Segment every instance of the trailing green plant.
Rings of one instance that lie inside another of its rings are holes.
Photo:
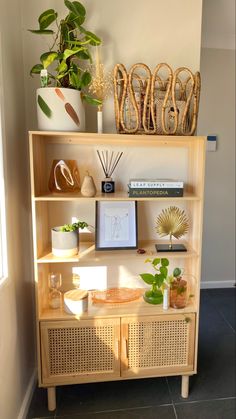
[[[144,300],[152,304],[158,304],[162,303],[163,299],[162,289],[165,281],[166,281],[168,276],[168,272],[169,260],[166,258],[154,258],[153,260],[149,259],[146,259],[145,263],[150,263],[155,272],[154,274],[149,273],[145,273],[139,274],[145,283],[152,286],[150,290],[145,292],[144,296]]]
[[[44,52],[40,57],[40,63],[34,65],[30,72],[31,75],[40,74],[42,69],[47,69],[49,84],[60,87],[75,89],[81,91],[81,95],[89,104],[100,105],[101,101],[93,98],[85,93],[84,91],[89,85],[92,79],[91,74],[81,63],[87,61],[92,62],[92,58],[90,52],[90,47],[101,45],[101,40],[93,33],[87,30],[82,26],[86,18],[86,9],[80,2],[74,1],[64,0],[64,3],[68,10],[68,13],[65,18],[58,20],[58,13],[53,9],[46,10],[38,17],[39,29],[29,29],[29,31],[35,34],[49,36],[53,36],[52,44],[48,51]],[[52,71],[48,70],[52,67]]]
[[[62,226],[61,225],[60,231],[65,232],[70,232],[75,231],[79,229],[83,229],[89,226],[88,225],[86,222],[82,221],[78,221],[72,224],[66,224]]]

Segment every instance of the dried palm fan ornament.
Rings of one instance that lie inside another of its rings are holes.
[[[168,251],[166,252],[187,251],[186,247],[182,244],[173,244],[172,240],[172,236],[178,239],[187,233],[189,229],[189,222],[185,211],[175,206],[171,206],[163,210],[159,215],[156,220],[156,231],[160,237],[169,236],[170,244],[157,244],[155,245],[157,252],[161,252]]]

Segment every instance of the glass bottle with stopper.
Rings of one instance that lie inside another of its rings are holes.
[[[51,272],[48,276],[48,285],[50,290],[49,293],[49,307],[53,309],[56,309],[61,307],[61,304],[62,294],[59,290],[62,284],[62,280],[61,275],[60,273],[55,273]]]

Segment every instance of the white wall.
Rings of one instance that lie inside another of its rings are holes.
[[[217,134],[217,151],[207,153],[205,187],[205,200],[203,246],[203,259],[202,280],[217,287],[214,281],[227,285],[233,284],[235,280],[235,51],[223,49],[209,49],[203,48],[201,62],[202,90],[198,129],[198,134]]]
[[[25,127],[25,107],[24,98],[23,75],[22,43],[21,36],[20,5],[17,0],[7,2],[0,0],[1,59],[3,91],[3,103],[5,134],[4,139],[6,175],[7,232],[8,240],[9,277],[0,289],[0,419],[17,419],[35,367],[34,342],[34,323],[32,269],[31,261],[30,208],[30,197],[28,185],[28,171],[27,138]]]
[[[228,49],[235,49],[235,0],[203,0],[202,27],[202,47],[205,48]]]
[[[105,67],[112,70],[116,63],[121,62],[129,67],[136,62],[143,62],[153,68],[160,62],[166,62],[175,68],[185,65],[195,71],[200,68],[201,18],[202,0],[182,0],[177,2],[173,0],[166,1],[154,0],[149,0],[145,3],[141,0],[121,0],[117,1],[99,0],[85,0],[81,2],[86,6],[88,17],[86,27],[101,37],[103,41],[102,55]],[[40,1],[32,0],[30,9],[26,6],[28,2],[25,0],[25,9],[23,25],[25,73],[26,77],[26,89],[28,124],[30,128],[36,128],[35,109],[35,89],[40,86],[38,76],[33,80],[27,75],[33,64],[38,63],[40,54],[45,51],[45,40],[26,31],[27,28],[35,28],[38,15],[49,5],[58,10],[63,17],[66,10],[63,1]],[[105,131],[110,132],[115,131],[113,99],[111,98],[105,105],[104,111],[105,123]],[[90,107],[87,113],[87,131],[95,130],[95,111]]]
[[[202,88],[198,128],[198,133],[204,135],[217,134],[217,152],[207,153],[206,168],[204,225],[203,238],[203,256],[202,279],[205,286],[231,286],[235,281],[235,0],[203,0],[203,7],[201,64]]]
[[[32,275],[30,237],[30,222],[28,178],[27,129],[36,128],[35,107],[35,89],[39,84],[39,80],[30,78],[28,74],[32,65],[37,62],[40,53],[47,49],[42,38],[34,36],[25,30],[35,26],[38,16],[43,9],[54,7],[64,12],[63,0],[22,1],[13,0],[9,2],[0,0],[1,12],[0,16],[3,60],[5,126],[6,140],[5,148],[6,160],[8,236],[9,240],[9,280],[0,290],[0,410],[2,419],[16,419],[25,396],[34,368],[34,341]],[[106,67],[111,68],[119,61],[129,66],[138,61],[145,62],[152,68],[161,61],[167,62],[175,68],[184,65],[188,66],[194,71],[200,68],[201,19],[202,0],[163,1],[149,0],[145,3],[141,0],[122,0],[118,1],[98,0],[84,0],[89,16],[87,27],[104,38],[103,56]],[[207,281],[231,280],[233,276],[233,194],[234,140],[233,117],[234,103],[233,90],[233,52],[204,49],[202,53],[201,71],[203,78],[203,84],[199,125],[199,134],[214,133],[218,135],[219,147],[217,153],[207,154],[205,222],[203,250],[203,278]],[[211,32],[207,34],[206,28],[218,28],[222,21],[223,12],[217,13],[220,18],[217,26],[214,21],[209,22],[209,16],[213,16],[215,0],[206,0],[204,9],[208,16],[204,21],[203,40],[216,38]],[[111,99],[105,109],[105,125],[106,131],[114,130],[114,115]],[[95,129],[94,113],[89,109],[88,130]],[[217,33],[226,33],[226,38],[232,40],[230,25],[225,25]],[[226,11],[231,4],[231,17],[233,0],[221,1]]]

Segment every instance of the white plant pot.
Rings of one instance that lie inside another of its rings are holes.
[[[81,95],[79,91],[67,88],[51,87],[46,87],[37,89],[36,99],[37,107],[37,112],[38,126],[39,130],[50,131],[85,131],[85,113],[83,104],[81,99]]]
[[[52,228],[51,232],[52,244],[52,254],[57,257],[71,257],[77,254],[78,254],[79,244],[79,231],[78,229],[74,231],[66,232],[62,232],[61,230],[61,226],[56,227]]]

